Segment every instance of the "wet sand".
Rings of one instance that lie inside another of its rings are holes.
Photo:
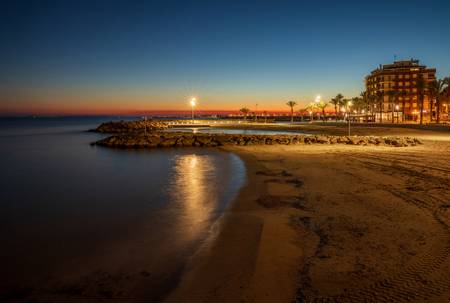
[[[425,139],[425,145],[406,148],[328,145],[270,146],[255,146],[226,148],[237,153],[246,162],[248,182],[216,228],[214,241],[210,241],[192,258],[177,288],[167,297],[166,302],[450,302],[450,135],[446,133],[406,129],[409,135]],[[392,129],[388,135],[397,134]],[[365,130],[356,130],[363,135]]]

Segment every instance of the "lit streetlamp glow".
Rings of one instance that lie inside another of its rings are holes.
[[[194,124],[194,108],[196,105],[197,100],[196,99],[194,96],[190,101],[191,109],[191,113],[192,121]]]
[[[350,128],[351,122],[351,110],[350,108],[353,104],[351,100],[350,99],[347,103],[348,111],[347,120],[348,118],[348,136],[352,135],[351,134]]]

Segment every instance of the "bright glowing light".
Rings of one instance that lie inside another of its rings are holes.
[[[309,111],[310,116],[312,113],[312,111]]]
[[[365,112],[364,108],[361,112],[363,115]]]
[[[318,94],[315,99],[315,102],[318,103],[320,102],[321,98],[320,94],[319,96]]]
[[[197,106],[196,105],[196,98],[192,98],[190,102],[190,105],[193,107]]]
[[[397,111],[399,109],[399,105],[396,105],[395,108]]]
[[[353,104],[352,101],[348,101],[347,105],[350,106],[354,105]]]

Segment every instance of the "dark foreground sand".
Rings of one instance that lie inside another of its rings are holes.
[[[450,302],[450,134],[407,130],[408,134],[425,139],[425,145],[404,148],[351,146],[256,146],[228,148],[241,156],[248,168],[248,182],[217,227],[214,241],[209,241],[190,262],[179,285],[167,298],[168,302]]]

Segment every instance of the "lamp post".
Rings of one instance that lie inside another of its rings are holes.
[[[399,111],[399,105],[397,104],[396,106],[395,104],[396,116],[397,123],[399,123],[399,114],[398,109]]]
[[[192,98],[190,102],[191,108],[191,112],[192,122],[194,125],[194,108],[196,105],[196,98]]]
[[[352,105],[352,101],[348,101],[347,103],[348,113],[348,117],[347,115],[348,121],[348,136],[352,135],[351,134],[351,124],[350,120],[351,114],[350,116],[351,112],[350,108]]]

